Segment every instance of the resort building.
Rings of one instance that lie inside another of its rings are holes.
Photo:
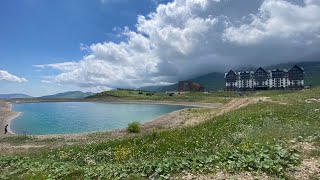
[[[191,82],[193,81],[188,80],[186,81],[179,81],[178,86],[178,92],[182,92],[197,91],[202,91],[200,92],[204,91],[204,87],[198,84]]]
[[[253,71],[233,72],[235,71],[231,70],[227,73],[225,73],[226,89],[227,91],[231,91],[242,90],[242,91],[249,90],[257,90],[280,89],[289,89],[296,90],[304,88],[304,69],[296,65],[288,70],[284,69],[278,69],[270,70],[266,71],[266,70],[260,67],[255,72]]]

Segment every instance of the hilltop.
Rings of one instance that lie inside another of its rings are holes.
[[[34,97],[24,94],[18,93],[14,93],[12,94],[0,94],[0,99],[9,99],[24,98],[32,98]]]
[[[80,91],[70,91],[68,92],[60,93],[52,95],[44,96],[43,96],[39,98],[46,99],[82,99],[92,95],[94,95],[94,93],[88,92],[85,93]]]
[[[160,101],[179,102],[191,102],[214,103],[224,103],[228,102],[231,98],[239,96],[234,92],[214,92],[207,94],[206,94],[202,92],[194,92],[183,94],[169,95],[163,92],[153,92],[137,90],[112,90],[110,91],[105,91],[86,98],[87,100],[108,101],[126,101],[128,100],[141,101],[162,102]]]
[[[200,84],[207,90],[213,91],[219,89],[223,89],[225,85],[224,77],[224,73],[212,72],[214,73],[211,73],[194,78],[190,79],[191,81],[195,83]],[[178,87],[178,83],[174,83],[176,84],[165,86],[150,86],[138,88],[141,90],[154,91],[166,92],[167,91],[177,91]]]

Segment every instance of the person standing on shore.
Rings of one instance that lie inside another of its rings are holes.
[[[7,131],[8,123],[5,127],[5,131],[4,134],[7,134],[8,130]]]

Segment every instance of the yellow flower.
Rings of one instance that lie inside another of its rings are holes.
[[[119,161],[123,161],[127,159],[130,153],[130,149],[126,147],[117,147],[116,149],[115,147],[114,156],[114,160]]]

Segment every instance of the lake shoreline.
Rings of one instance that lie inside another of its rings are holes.
[[[6,102],[6,107],[7,105],[6,112],[12,114],[4,119],[0,124],[4,126],[6,123],[9,124],[8,132],[12,135],[14,135],[10,128],[11,121],[18,117],[21,113],[17,112],[13,112],[11,108],[13,104],[18,103],[16,104],[25,103],[37,103],[60,102],[95,102],[99,103],[120,104],[140,104],[163,105],[174,105],[185,106],[195,108],[217,108],[221,107],[221,103],[210,103],[188,102],[179,102],[161,101],[129,100],[120,100],[116,101],[114,100],[110,101],[94,99],[90,100],[66,101],[68,100],[62,101],[61,100],[55,101],[20,101]],[[91,132],[72,133],[68,134],[56,134],[34,135],[31,136],[35,137],[43,138],[64,137],[73,137],[89,135],[95,133],[117,133],[121,132],[122,133],[126,131],[124,127],[121,129],[117,129],[101,131]],[[178,117],[181,110],[177,110],[170,113],[165,114],[162,116],[143,123],[141,125],[142,128],[149,128],[164,121],[168,121],[168,118],[174,118],[169,120],[175,122]]]
[[[164,105],[177,105],[194,107],[201,108],[214,108],[222,106],[222,103],[212,103],[192,102],[166,101],[146,100],[142,100],[122,99],[29,99],[22,99],[24,100],[19,100],[9,101],[13,104],[34,103],[40,103],[69,102],[97,102],[115,104],[153,104],[155,105],[159,104]]]
[[[12,135],[16,134],[11,130],[11,121],[20,116],[21,114],[21,112],[16,112],[12,111],[12,103],[8,102],[2,101],[0,105],[0,118],[1,116],[0,122],[1,130],[1,134],[0,136]],[[7,129],[8,131],[6,135],[4,133],[4,128],[7,124],[9,125]]]

